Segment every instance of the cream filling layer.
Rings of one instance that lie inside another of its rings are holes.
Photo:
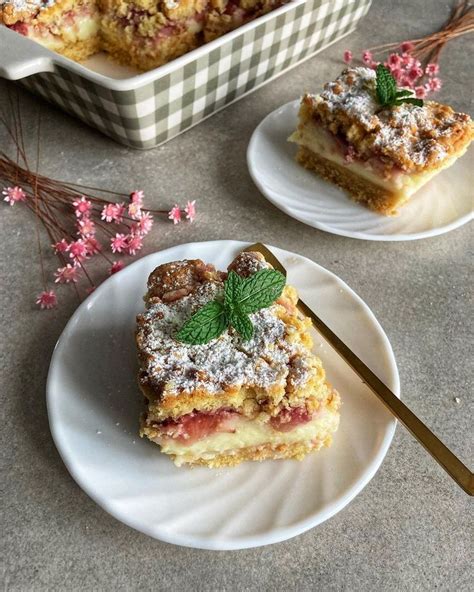
[[[358,162],[348,162],[327,136],[327,132],[311,121],[307,121],[302,129],[298,129],[287,139],[309,149],[316,154],[343,167],[361,177],[390,192],[405,198],[410,197],[439,172],[451,166],[465,151],[445,159],[439,167],[424,173],[398,174],[388,179],[379,174],[369,165],[363,165]]]
[[[202,459],[209,460],[221,455],[231,455],[245,448],[265,445],[292,444],[298,442],[310,442],[315,439],[324,439],[337,430],[339,422],[339,412],[325,407],[317,413],[316,417],[309,422],[300,425],[287,432],[283,432],[273,429],[270,424],[253,421],[240,417],[233,418],[228,423],[229,429],[235,430],[231,433],[226,432],[215,433],[189,444],[168,438],[163,439],[159,438],[153,439],[156,443],[161,445],[162,452],[175,456],[175,464],[179,466],[184,463]]]
[[[71,25],[60,25],[60,35],[56,35],[52,33],[35,33],[34,29],[30,29],[28,33],[28,38],[38,42],[49,49],[54,50],[62,48],[66,45],[75,43],[89,39],[97,36],[99,32],[100,22],[98,15],[92,16],[82,17]]]

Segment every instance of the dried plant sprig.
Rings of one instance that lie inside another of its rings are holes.
[[[433,92],[439,91],[442,86],[442,81],[439,77],[439,58],[442,50],[450,40],[474,32],[474,6],[466,0],[461,0],[454,7],[450,17],[444,26],[438,31],[424,37],[399,42],[389,43],[369,48],[363,51],[361,60],[364,65],[375,69],[381,64],[388,68],[398,85],[412,89],[418,99],[423,99]],[[349,50],[344,50],[343,61],[348,64],[352,63],[354,54]],[[380,56],[383,60],[377,60],[375,56]]]
[[[95,288],[95,283],[88,270],[88,263],[94,257],[99,256],[107,263],[109,274],[118,273],[124,266],[123,256],[135,256],[142,249],[144,237],[151,231],[155,215],[163,215],[177,224],[184,218],[193,223],[196,215],[196,201],[190,201],[183,207],[176,205],[170,210],[155,210],[144,206],[144,191],[138,190],[125,194],[98,188],[60,181],[38,173],[40,157],[40,119],[38,117],[36,151],[36,165],[34,170],[30,167],[24,141],[19,100],[15,102],[9,96],[10,120],[1,112],[0,120],[12,140],[16,153],[16,159],[11,158],[7,153],[0,151],[0,180],[7,186],[1,191],[5,202],[11,206],[20,203],[29,209],[35,216],[38,248],[43,288],[35,300],[42,310],[53,308],[57,305],[57,295],[48,285],[39,231],[41,225],[50,239],[52,249],[60,263],[54,274],[54,284],[68,284],[74,287],[79,298],[80,294],[77,285],[81,279],[89,283],[88,294]],[[115,202],[101,196],[105,194],[115,196]]]

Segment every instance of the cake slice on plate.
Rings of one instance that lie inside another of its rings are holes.
[[[297,129],[288,139],[298,144],[297,160],[305,167],[345,190],[352,199],[381,214],[392,215],[419,189],[438,173],[453,164],[467,149],[473,137],[473,123],[468,115],[455,112],[451,107],[432,101],[423,102],[413,98],[407,90],[398,91],[399,100],[394,93],[392,101],[381,102],[378,86],[379,70],[356,67],[346,69],[336,80],[325,85],[323,92],[318,95],[307,94],[302,98]]]
[[[296,307],[297,291],[282,280],[277,298],[270,305],[256,310],[242,297],[253,312],[246,316],[250,326],[226,319],[213,338],[192,343],[186,331],[203,311],[224,306],[231,288],[241,295],[253,290],[257,283],[273,275],[266,273],[272,268],[259,253],[241,253],[229,267],[229,275],[199,260],[178,261],[158,266],[149,277],[145,312],[138,316],[136,338],[140,366],[139,383],[146,400],[146,410],[141,422],[141,435],[160,445],[162,452],[171,456],[176,465],[188,464],[215,467],[234,465],[246,460],[292,458],[301,459],[310,452],[330,444],[339,422],[340,397],[328,382],[320,359],[312,352],[311,323]]]
[[[98,36],[100,25],[100,16],[96,0],[0,0],[0,23],[50,49],[77,61],[84,60],[99,51],[100,41]]]

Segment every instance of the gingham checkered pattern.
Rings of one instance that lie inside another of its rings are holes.
[[[121,91],[110,90],[78,75],[63,67],[58,67],[58,72],[36,74],[21,81],[24,86],[123,144],[140,149],[148,149],[165,142],[232,102],[262,85],[328,45],[354,28],[358,20],[366,14],[372,0],[307,0],[263,23],[233,38],[187,64],[135,90]]]

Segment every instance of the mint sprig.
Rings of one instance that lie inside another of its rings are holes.
[[[246,342],[252,338],[254,330],[249,314],[256,312],[273,304],[282,293],[285,283],[285,276],[274,269],[265,269],[257,272],[247,278],[243,278],[234,271],[230,271],[224,285],[224,299],[211,301],[198,310],[184,325],[176,335],[176,340],[193,345],[204,344],[218,337],[230,326],[234,328]]]
[[[398,106],[404,103],[410,103],[422,107],[423,105],[423,101],[413,96],[413,92],[407,89],[397,90],[396,82],[388,68],[381,64],[379,64],[376,69],[376,93],[379,104],[384,107]]]

